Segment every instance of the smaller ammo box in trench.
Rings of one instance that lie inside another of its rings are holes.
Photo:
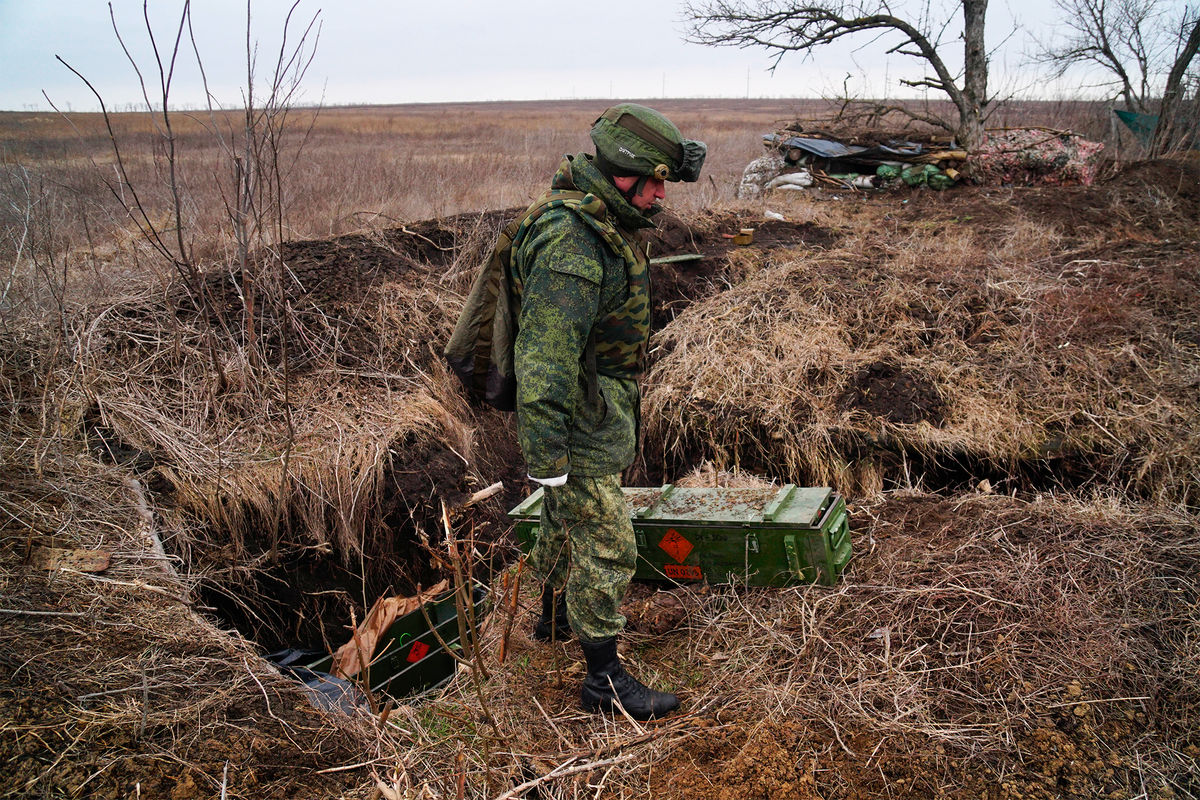
[[[381,692],[393,697],[400,697],[433,687],[451,678],[456,673],[457,663],[452,655],[443,647],[438,637],[452,648],[459,647],[460,632],[454,589],[425,603],[425,610],[436,631],[436,636],[420,609],[399,617],[379,639],[365,678],[355,677],[353,681],[366,683],[374,694]],[[487,592],[483,585],[473,586],[472,601],[480,618],[486,609]],[[330,673],[333,666],[333,655],[327,655],[305,666],[315,672]]]
[[[834,584],[851,559],[849,521],[844,499],[830,488],[806,488],[790,485],[760,489],[730,488],[684,488],[668,484],[660,488],[624,488],[637,542],[638,558],[635,579],[722,582],[739,580],[750,586],[782,586],[806,583]],[[527,553],[538,535],[543,492],[541,488],[510,512],[519,546]]]

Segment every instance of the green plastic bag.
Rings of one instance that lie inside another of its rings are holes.
[[[952,187],[955,183],[954,179],[943,172],[939,172],[929,175],[927,182],[931,189],[938,190],[943,190]]]
[[[906,168],[902,171],[900,177],[907,185],[915,187],[928,183],[930,176],[940,174],[940,170],[935,166],[931,164],[920,165]]]

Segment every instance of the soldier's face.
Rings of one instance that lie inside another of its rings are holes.
[[[631,204],[641,211],[647,211],[659,201],[665,198],[665,181],[651,177],[646,179],[641,191],[629,198]],[[629,192],[641,178],[634,176],[619,176],[613,178],[614,184],[623,192]]]

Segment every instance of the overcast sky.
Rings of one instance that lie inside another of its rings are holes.
[[[838,93],[849,74],[851,91],[861,96],[905,96],[896,79],[921,77],[922,70],[911,57],[882,58],[884,44],[859,38],[853,47],[824,48],[815,59],[789,53],[773,75],[765,51],[705,47],[684,42],[683,3],[676,0],[441,0],[344,0],[336,3],[300,0],[291,28],[295,38],[315,14],[320,25],[320,41],[303,85],[302,102],[333,104],[577,98],[730,97],[818,97]],[[48,109],[43,89],[60,109],[93,110],[99,105],[85,85],[54,59],[58,54],[94,83],[112,109],[142,100],[135,75],[119,48],[104,0],[0,0],[0,110]],[[193,27],[212,91],[223,106],[238,106],[245,73],[245,1],[192,0]],[[1054,21],[1050,0],[992,0],[988,22],[991,47],[1016,30],[998,53],[992,71],[993,92],[1034,90],[1053,97],[1060,89],[1039,83],[1020,72],[1030,30],[1045,35]],[[258,73],[266,75],[274,61],[290,0],[253,0],[253,37],[259,42]],[[114,0],[113,6],[123,38],[144,69],[154,71],[139,0]],[[205,96],[187,40],[172,92],[172,104],[202,106]],[[151,21],[165,54],[170,48],[183,0],[150,0]]]

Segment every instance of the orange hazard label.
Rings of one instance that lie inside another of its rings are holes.
[[[417,640],[412,646],[406,658],[407,661],[415,663],[423,659],[430,649],[429,645]]]
[[[696,565],[686,565],[668,564],[664,566],[664,573],[669,577],[674,579],[695,580],[703,580],[703,574],[700,567]]]
[[[683,562],[693,549],[692,543],[682,536],[679,532],[674,529],[669,529],[659,544],[660,549],[661,548],[677,562]]]

